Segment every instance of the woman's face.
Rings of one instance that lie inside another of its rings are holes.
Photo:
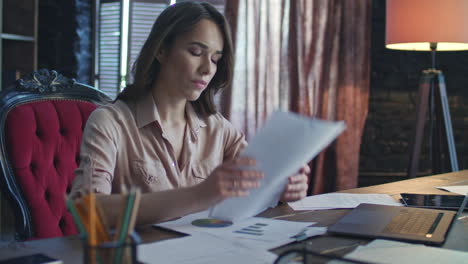
[[[155,89],[161,89],[168,93],[171,97],[176,97],[190,101],[194,101],[198,99],[200,95],[207,86],[217,71],[217,62],[221,59],[224,42],[222,34],[218,26],[210,20],[204,19],[194,26],[193,30],[182,35],[176,38],[172,47],[169,47],[162,50],[158,57],[161,66],[158,78],[158,87]]]

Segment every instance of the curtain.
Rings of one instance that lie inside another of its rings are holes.
[[[226,4],[225,12],[227,19],[231,21],[235,43],[235,55],[234,80],[232,88],[223,94],[222,106],[223,113],[238,127],[244,131],[248,140],[253,135],[272,111],[276,109],[288,109],[289,86],[288,69],[288,47],[289,1],[279,0],[261,0],[257,1],[239,0],[228,0]]]
[[[370,68],[370,60],[371,0],[260,0],[256,1],[236,0],[227,2],[226,15],[233,25],[236,55],[233,86],[223,94],[222,110],[232,123],[244,131],[249,140],[271,112],[276,109],[288,110],[309,116],[329,120],[345,120],[347,127],[346,131],[330,146],[311,162],[312,171],[309,192],[315,194],[357,187],[360,143],[368,107]]]

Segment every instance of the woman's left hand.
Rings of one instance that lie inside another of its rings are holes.
[[[279,201],[286,202],[291,202],[299,200],[305,197],[307,193],[308,185],[308,175],[310,172],[310,167],[306,164],[301,168],[297,174],[293,175],[288,178],[288,183]]]

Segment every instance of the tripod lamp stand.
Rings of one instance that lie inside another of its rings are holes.
[[[418,51],[430,51],[432,59],[431,68],[422,72],[419,87],[416,111],[416,120],[411,141],[408,174],[409,179],[415,177],[419,169],[419,163],[421,156],[421,148],[424,136],[424,127],[429,124],[430,151],[432,175],[448,171],[459,171],[452,125],[450,115],[444,75],[441,71],[436,69],[436,51],[453,51],[468,50],[468,30],[466,26],[468,22],[468,0],[386,0],[386,47],[390,49]]]

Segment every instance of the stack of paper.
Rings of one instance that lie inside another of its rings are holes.
[[[310,196],[304,198],[298,201],[289,203],[289,206],[295,210],[324,210],[329,209],[350,208],[354,208],[363,203],[386,205],[401,206],[402,204],[396,201],[390,196],[386,194],[359,194],[337,193],[328,193],[330,194],[325,194]]]
[[[269,207],[275,207],[287,183],[288,177],[298,172],[302,166],[311,160],[325,148],[345,129],[344,121],[334,122],[314,119],[287,112],[274,112],[250,142],[248,146],[240,155],[256,158],[256,168],[264,173],[264,177],[259,188],[251,190],[249,196],[230,198],[225,200],[211,208],[210,217],[225,220],[240,220],[256,215]]]
[[[404,264],[406,263],[411,264],[442,263],[467,263],[468,257],[468,252],[432,247],[419,244],[414,244],[385,240],[377,239],[365,246],[360,246],[355,250],[347,255],[346,258],[374,263],[395,263]]]

